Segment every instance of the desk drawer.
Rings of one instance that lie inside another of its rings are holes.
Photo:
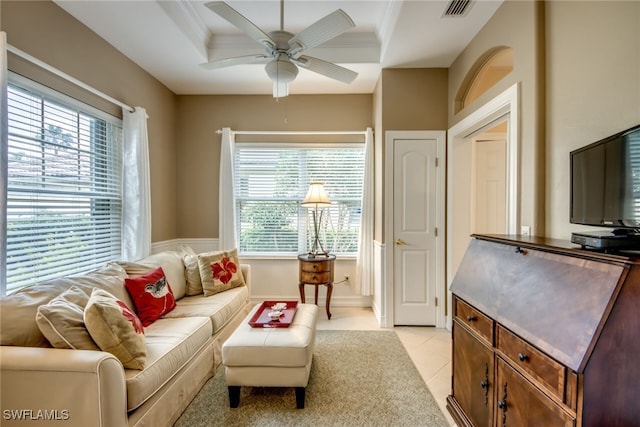
[[[312,272],[300,271],[300,283],[308,283],[312,284],[317,283],[327,283],[332,282],[331,272],[328,271],[324,272]]]
[[[493,335],[494,325],[493,320],[459,299],[456,299],[456,305],[455,316],[464,324],[471,328],[475,332],[487,341],[489,345],[493,345]]]
[[[565,366],[552,359],[506,329],[499,325],[497,329],[497,349],[501,351],[514,366],[518,366],[528,373],[541,383],[562,401],[564,400],[565,378]]]

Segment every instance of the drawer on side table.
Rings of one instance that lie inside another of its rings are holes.
[[[319,273],[314,272],[300,271],[300,282],[311,284],[318,283],[325,283],[332,282],[331,273],[327,271],[328,272],[317,272]]]

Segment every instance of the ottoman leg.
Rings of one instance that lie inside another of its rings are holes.
[[[298,409],[304,409],[305,399],[305,391],[306,391],[305,387],[295,387],[296,402],[297,408]]]
[[[239,406],[240,394],[241,386],[228,386],[229,400],[231,409],[232,408],[236,408]]]

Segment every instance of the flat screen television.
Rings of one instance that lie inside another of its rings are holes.
[[[570,197],[570,223],[611,228],[617,229],[617,234],[636,233],[640,226],[640,125],[631,128],[571,152],[570,157],[571,170],[570,175],[571,186]]]

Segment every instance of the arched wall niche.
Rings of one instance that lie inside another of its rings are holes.
[[[470,69],[459,88],[455,99],[454,108],[454,114],[456,114],[470,104],[513,70],[513,49],[507,46],[500,46],[491,49],[482,54]]]

